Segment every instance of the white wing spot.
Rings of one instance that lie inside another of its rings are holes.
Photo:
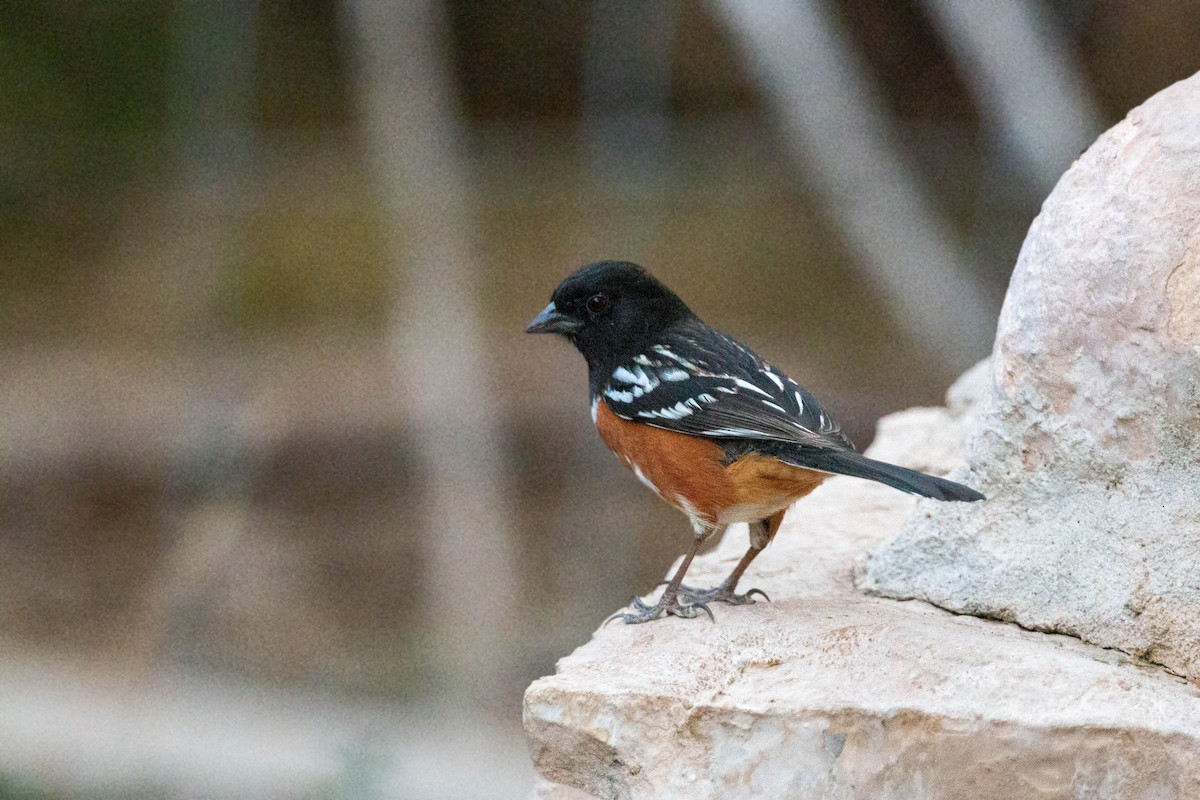
[[[651,348],[659,354],[675,361],[685,368],[693,371],[697,371],[697,367],[685,358],[675,353],[664,345],[655,345]]]
[[[767,400],[760,401],[765,405],[775,409],[782,413],[786,413],[785,409],[777,404],[771,401]]]
[[[618,390],[609,386],[604,391],[605,396],[615,401],[625,403],[630,403],[634,398],[640,394],[637,390],[625,391]]]
[[[695,412],[682,401],[673,406],[652,411],[641,411],[637,412],[637,416],[645,418],[680,419]],[[696,408],[700,408],[697,403]]]
[[[705,432],[709,435],[718,436],[724,436],[754,438],[761,438],[762,434],[760,432],[744,428],[734,428],[727,427],[721,428],[710,429]]]
[[[794,392],[797,405],[800,414],[803,414],[804,410],[804,402],[801,395],[798,390]]]
[[[733,377],[733,381],[739,386],[753,391],[766,397],[770,398],[771,396],[768,392],[750,382],[740,378]]]
[[[692,414],[694,411],[681,401],[669,409],[662,409],[663,416],[667,418],[678,419]]]
[[[662,380],[674,382],[686,380],[691,377],[691,373],[683,369],[675,367],[670,367],[663,370],[657,374]]]
[[[636,365],[631,368],[626,366],[619,366],[612,372],[612,380],[629,387],[628,392],[611,388],[605,392],[611,399],[621,402],[629,402],[651,391],[659,385],[661,381],[653,371],[647,372],[641,365]],[[615,394],[609,394],[610,390]]]
[[[781,392],[784,387],[783,381],[774,373],[768,369],[762,372],[775,384]]]
[[[625,384],[633,385],[639,383],[638,378],[630,370],[623,366],[619,366],[612,374],[613,379]]]

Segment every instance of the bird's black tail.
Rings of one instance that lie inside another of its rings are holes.
[[[905,492],[944,501],[977,501],[985,499],[983,494],[964,485],[899,466],[867,458],[852,451],[821,450],[807,453],[803,466],[828,472],[863,478],[879,482]]]

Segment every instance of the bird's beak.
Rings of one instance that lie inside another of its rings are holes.
[[[578,329],[582,323],[576,319],[558,311],[553,301],[541,311],[530,323],[525,330],[526,333],[556,333],[566,335]]]

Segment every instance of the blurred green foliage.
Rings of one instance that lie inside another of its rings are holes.
[[[170,77],[169,6],[152,0],[131,0],[118,3],[68,3],[25,2],[0,4],[0,138],[7,156],[0,163],[0,222],[33,221],[46,205],[111,191],[113,184],[158,161],[162,151],[155,145],[165,128]]]
[[[0,162],[0,314],[5,338],[60,338],[87,324],[102,297],[72,298],[72,287],[101,287],[110,250],[129,241],[122,230],[170,240],[190,224],[161,212],[189,131],[208,124],[192,118],[188,109],[203,97],[224,97],[225,87],[202,85],[211,59],[253,64],[249,107],[222,111],[242,116],[256,148],[253,160],[239,168],[260,174],[282,163],[272,152],[295,146],[296,136],[344,129],[351,114],[345,63],[333,2],[260,1],[253,31],[235,43],[253,50],[243,56],[223,50],[230,42],[182,41],[189,18],[222,12],[219,1],[188,10],[154,0],[128,0],[117,3],[0,3],[0,147],[6,155]],[[228,260],[220,265],[214,316],[233,329],[252,333],[311,323],[378,324],[388,302],[387,279],[372,198],[361,176],[334,175],[336,208],[329,208],[312,186],[268,187],[250,198],[249,219],[218,233],[229,238]],[[162,272],[153,252],[144,268]],[[146,273],[144,283],[151,286],[160,275]],[[313,185],[331,179],[317,173]]]
[[[369,328],[381,330],[392,301],[392,287],[378,209],[372,200],[366,176],[357,174],[344,163],[330,165],[312,164],[313,182],[322,184],[322,192],[315,196],[285,185],[269,188],[241,226],[236,254],[223,271],[220,305],[228,322],[236,329],[251,334],[303,326],[336,325],[344,329]]]
[[[343,126],[353,118],[353,105],[347,73],[349,68],[345,38],[340,36],[339,9],[334,0],[315,0],[311,2],[289,2],[285,0],[258,0],[261,11],[256,59],[254,122],[263,130],[312,130]]]
[[[151,0],[130,0],[118,3],[17,2],[0,4],[0,151],[6,155],[0,161],[0,314],[8,321],[23,315],[43,317],[62,286],[76,282],[75,276],[101,246],[107,232],[120,221],[121,207],[112,201],[128,183],[161,169],[164,163],[163,134],[166,129],[170,76],[169,5]]]

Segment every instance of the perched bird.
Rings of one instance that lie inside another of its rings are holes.
[[[746,568],[774,537],[789,505],[810,492],[832,473],[870,479],[913,494],[948,501],[978,501],[984,496],[967,486],[861,456],[830,415],[811,394],[745,346],[704,323],[674,293],[637,264],[607,260],[582,267],[559,284],[548,306],[527,326],[526,333],[554,333],[566,337],[582,354],[588,365],[592,416],[602,440],[643,483],[689,517],[694,534],[693,544],[657,602],[653,606],[635,597],[632,612],[613,615],[627,623],[641,623],[667,615],[694,617],[703,612],[712,617],[708,602],[753,603],[757,588],[740,595],[735,589]],[[684,586],[683,579],[701,544],[713,534],[738,521],[750,524],[750,547],[735,569],[719,586],[702,590]]]

